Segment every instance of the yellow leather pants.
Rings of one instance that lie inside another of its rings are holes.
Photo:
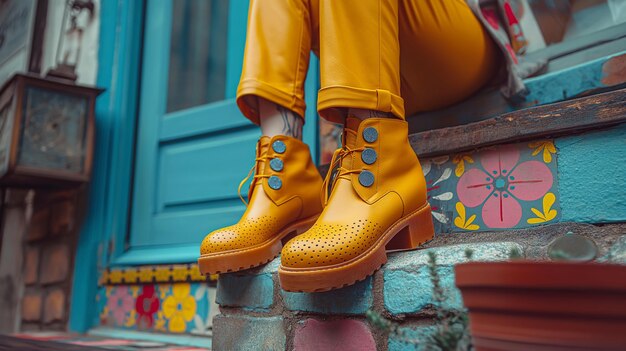
[[[494,43],[463,0],[251,0],[243,69],[237,93],[237,103],[244,115],[258,125],[258,96],[290,109],[304,118],[305,105],[303,89],[311,50],[320,58],[321,88],[318,95],[318,110],[321,116],[333,122],[343,123],[346,108],[368,109],[391,113],[400,118],[417,112],[437,109],[463,100],[478,90],[491,78],[498,67],[498,54]]]

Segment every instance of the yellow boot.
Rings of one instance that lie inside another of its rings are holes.
[[[420,164],[408,141],[408,126],[404,120],[385,118],[370,118],[362,121],[349,117],[344,132],[344,147],[335,152],[331,166],[340,165],[339,169],[326,176],[325,185],[332,178],[332,192],[322,213],[314,225],[307,231],[288,242],[282,250],[281,265],[278,272],[281,285],[284,290],[309,292],[324,291],[353,284],[374,273],[387,259],[386,250],[413,249],[431,239],[434,233],[430,207],[427,201],[426,185]]]
[[[272,138],[260,137],[257,146],[255,166],[251,172],[256,169],[248,195],[249,203],[245,212],[239,222],[234,225],[214,231],[205,237],[201,245],[201,255],[198,261],[201,273],[210,274],[238,271],[263,264],[278,256],[282,247],[281,240],[292,234],[303,232],[313,224],[322,210],[320,195],[322,179],[311,158],[308,146],[299,140],[285,136],[276,136]]]

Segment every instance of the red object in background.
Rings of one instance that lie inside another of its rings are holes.
[[[153,326],[154,320],[154,314],[158,311],[160,304],[158,297],[154,295],[155,289],[154,285],[147,285],[143,287],[142,292],[137,298],[135,308],[138,316],[137,325],[143,327],[147,329]]]
[[[470,328],[476,350],[531,350],[535,351],[610,350],[626,350],[626,266],[591,263],[515,261],[511,262],[474,262],[455,266],[456,284],[462,292],[464,303],[469,310]]]
[[[502,5],[502,9],[504,12],[504,16],[506,21],[507,31],[509,35],[511,43],[513,50],[516,54],[522,54],[525,52],[528,45],[528,42],[524,35],[522,28],[516,15],[512,8],[509,0],[504,0]]]

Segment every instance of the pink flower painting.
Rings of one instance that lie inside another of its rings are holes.
[[[543,162],[536,160],[531,160],[520,162],[520,149],[514,145],[508,145],[482,152],[480,158],[480,166],[467,169],[458,181],[456,191],[460,202],[467,208],[480,208],[483,223],[490,228],[512,228],[520,223],[523,213],[523,203],[540,199],[550,190],[553,184],[553,174],[549,167]]]
[[[113,320],[116,326],[122,326],[125,320],[127,313],[134,309],[135,305],[135,301],[131,294],[128,286],[119,286],[114,288],[109,297],[108,296],[107,306],[113,318]]]

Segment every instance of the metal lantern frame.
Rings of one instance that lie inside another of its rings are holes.
[[[104,90],[92,87],[77,85],[70,81],[50,77],[44,78],[30,74],[15,74],[0,90],[0,117],[8,108],[8,114],[2,124],[0,132],[4,134],[3,128],[10,128],[10,140],[6,154],[8,160],[0,158],[0,184],[9,186],[42,187],[74,186],[89,181],[93,160],[95,125],[95,98]],[[20,164],[19,154],[23,139],[27,131],[25,124],[25,111],[26,93],[29,88],[35,88],[81,98],[87,102],[83,139],[82,168],[81,172],[74,172],[61,169],[38,167]]]

